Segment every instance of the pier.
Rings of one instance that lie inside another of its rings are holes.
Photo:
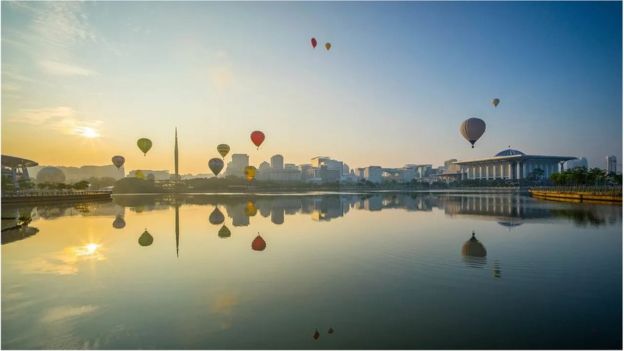
[[[588,202],[622,204],[622,189],[613,187],[542,187],[528,189],[531,196],[536,198],[550,200],[572,202]]]

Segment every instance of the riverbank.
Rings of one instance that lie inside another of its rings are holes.
[[[552,188],[553,189],[541,189],[537,188],[528,190],[532,197],[549,200],[569,202],[586,202],[607,203],[622,204],[622,194],[621,189],[602,189],[572,190]]]
[[[6,194],[2,194],[1,201],[2,205],[9,204],[47,203],[71,202],[80,201],[103,201],[112,199],[112,193],[109,191],[47,191],[45,192],[38,191],[34,192],[26,192]]]

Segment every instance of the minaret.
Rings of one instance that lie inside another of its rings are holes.
[[[179,181],[179,177],[178,156],[178,143],[177,130],[177,126],[175,129],[175,146],[174,150],[175,170],[175,180],[176,182]]]

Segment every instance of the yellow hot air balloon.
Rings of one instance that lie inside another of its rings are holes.
[[[145,156],[147,152],[151,149],[152,145],[152,141],[150,139],[144,138],[138,139],[137,144],[137,145],[142,152],[143,152]]]
[[[500,99],[498,98],[494,98],[492,101],[493,106],[496,108],[500,102]]]
[[[135,177],[138,179],[144,180],[145,179],[145,175],[144,174],[141,170],[137,170],[135,173]]]
[[[244,170],[245,177],[250,183],[255,178],[256,172],[256,168],[253,166],[246,166]]]
[[[470,142],[473,148],[476,141],[482,136],[486,129],[486,125],[484,121],[478,118],[469,118],[462,123],[460,127],[460,132],[464,138]]]
[[[217,150],[222,157],[223,158],[229,153],[230,149],[229,145],[225,144],[220,144],[217,146]]]
[[[332,43],[327,42],[326,44],[325,42],[325,46],[326,50],[330,51],[328,50],[330,50],[332,45],[330,44]]]
[[[257,213],[257,209],[254,202],[250,200],[248,200],[245,209],[245,214],[250,217],[253,216],[255,216]]]

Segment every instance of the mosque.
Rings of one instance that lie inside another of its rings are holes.
[[[492,180],[496,179],[519,180],[527,178],[533,170],[540,169],[544,172],[543,177],[548,178],[552,173],[560,172],[563,162],[575,159],[575,157],[559,156],[533,155],[528,155],[520,151],[512,149],[507,149],[498,153],[492,157],[479,159],[455,162],[459,169],[459,173],[462,180]]]

